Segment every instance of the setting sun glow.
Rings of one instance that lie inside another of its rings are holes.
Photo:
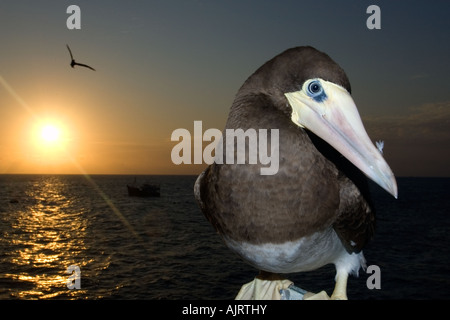
[[[23,151],[26,156],[21,166],[31,167],[38,171],[45,173],[50,173],[57,172],[63,169],[68,172],[69,168],[74,168],[74,162],[76,161],[77,151],[74,147],[73,134],[70,126],[64,121],[57,119],[45,119],[31,123],[28,128],[32,129],[28,132],[31,136],[28,142],[23,144]],[[73,170],[80,172],[77,164]]]
[[[35,151],[41,154],[44,152],[48,157],[51,153],[54,157],[56,152],[65,152],[67,148],[67,135],[68,133],[66,127],[62,125],[61,121],[50,120],[52,121],[43,121],[37,124],[32,132],[35,149]]]
[[[47,125],[42,128],[41,135],[42,139],[46,142],[57,142],[60,136],[60,130],[56,127],[52,125]]]

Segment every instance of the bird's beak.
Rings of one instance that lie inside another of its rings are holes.
[[[397,199],[397,187],[396,180],[389,166],[384,159],[380,151],[374,146],[365,130],[355,104],[351,96],[346,89],[333,83],[318,78],[326,95],[324,99],[320,100],[316,100],[308,95],[303,87],[302,90],[285,94],[293,110],[292,115],[292,121],[299,126],[306,128],[327,142],[338,151],[371,179]]]

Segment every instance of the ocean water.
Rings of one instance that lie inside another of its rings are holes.
[[[137,176],[138,182],[153,182],[161,184],[161,198],[134,198],[127,195],[126,184],[133,182],[135,176],[101,175],[88,177],[80,175],[0,175],[0,299],[199,299],[204,300],[233,299],[242,285],[250,281],[257,275],[257,271],[227,249],[198,208],[193,195],[194,176]],[[395,200],[375,185],[370,185],[378,218],[376,238],[363,250],[368,264],[379,266],[379,289],[369,289],[367,283],[371,273],[360,271],[359,277],[350,277],[348,285],[349,299],[450,299],[450,192],[450,178],[398,178],[399,199]],[[334,284],[334,266],[329,265],[313,272],[287,275],[297,286],[313,292],[324,290],[331,294]],[[66,272],[70,265],[79,268],[79,288],[68,289],[67,283],[72,274]]]

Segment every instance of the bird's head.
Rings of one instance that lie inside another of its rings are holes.
[[[266,86],[275,98],[274,105],[290,117],[291,121],[296,125],[310,131],[321,138],[338,151],[358,168],[367,176],[397,199],[397,184],[393,173],[380,152],[371,141],[364,127],[356,106],[351,95],[350,83],[343,69],[327,55],[311,47],[300,47],[288,50],[268,62],[260,72],[264,71],[270,75],[262,81],[267,81]]]

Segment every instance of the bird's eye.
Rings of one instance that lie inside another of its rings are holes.
[[[315,80],[309,83],[307,87],[307,92],[308,90],[309,95],[314,96],[315,96],[321,93],[323,89],[319,81]]]
[[[315,79],[307,82],[304,87],[306,92],[308,96],[312,97],[316,101],[320,102],[326,99],[327,97],[323,88],[319,80]]]

